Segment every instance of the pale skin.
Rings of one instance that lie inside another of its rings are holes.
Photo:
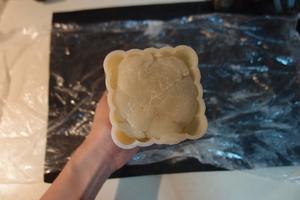
[[[90,132],[83,143],[81,144],[73,154],[68,162],[60,174],[46,192],[41,198],[42,200],[79,199],[94,199],[105,181],[114,171],[126,164],[137,151],[138,148],[126,150],[120,148],[113,143],[111,136],[111,124],[109,118],[109,108],[107,102],[106,92],[102,97],[97,105],[93,124]]]

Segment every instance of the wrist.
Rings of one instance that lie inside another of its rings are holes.
[[[100,154],[98,153],[96,148],[90,139],[86,139],[74,153],[69,161],[66,165],[63,170],[54,182],[50,188],[45,194],[42,199],[94,199],[102,185],[112,172],[112,166],[106,162],[110,160],[106,156],[105,152]]]
[[[98,156],[105,157],[105,160],[108,167],[109,165],[110,173],[112,173],[115,171],[120,168],[117,161],[120,152],[120,148],[116,146],[113,142],[111,138],[111,127],[109,126],[101,126],[101,129],[98,131],[92,130],[86,139],[89,144],[89,145]]]
[[[83,143],[81,148],[79,148],[83,151],[80,153],[81,157],[85,158],[84,162],[80,161],[78,162],[78,166],[79,165],[85,162],[85,167],[86,167],[90,168],[86,170],[91,170],[95,171],[101,170],[101,169],[110,175],[115,169],[115,166],[112,158],[110,154],[111,150],[111,146],[106,143],[105,140],[103,132],[95,134],[96,133],[91,132]]]
[[[96,196],[97,193],[105,181],[111,174],[113,172],[114,168],[107,154],[103,151],[98,151],[103,147],[96,145],[97,141],[87,138],[72,156],[67,167],[66,165],[66,170],[69,171],[69,176],[71,180],[72,178],[71,184],[75,185],[71,187],[77,189],[73,191],[73,195],[81,199],[92,199],[93,196]]]

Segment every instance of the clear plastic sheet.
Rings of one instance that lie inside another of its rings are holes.
[[[196,49],[199,55],[205,101],[207,106],[207,116],[209,120],[209,129],[204,138],[196,141],[187,141],[174,146],[158,146],[145,149],[132,160],[131,164],[139,164],[155,162],[172,157],[182,158],[187,157],[196,157],[200,162],[211,164],[228,169],[247,169],[286,165],[298,165],[300,161],[300,111],[300,91],[299,73],[300,43],[299,36],[295,29],[296,23],[295,19],[264,17],[251,17],[224,15],[208,15],[206,16],[194,16],[161,24],[159,34],[165,33],[172,28],[179,31],[165,37],[173,39],[180,37],[171,44],[186,43]],[[188,38],[183,40],[180,36]]]
[[[0,33],[0,144],[1,148],[0,155],[0,183],[25,183],[38,181],[42,180],[44,158],[45,140],[47,124],[48,90],[48,69],[49,51],[48,47],[49,37],[49,29],[42,28],[38,29],[31,27],[29,28],[22,28]]]
[[[55,24],[52,33],[51,48],[49,105],[46,172],[60,170],[68,159],[71,153],[80,143],[89,130],[96,102],[104,89],[104,76],[101,66],[104,56],[110,51],[116,49],[144,48],[151,46],[157,47],[184,44],[192,46],[199,53],[204,94],[209,122],[209,129],[204,138],[196,141],[188,141],[172,146],[163,145],[144,148],[130,161],[130,165],[139,165],[156,162],[174,157],[174,161],[193,157],[204,163],[208,163],[228,169],[249,169],[265,167],[300,165],[300,93],[299,89],[300,79],[299,71],[300,61],[300,38],[295,29],[297,17],[256,17],[214,14],[209,15],[183,17],[169,21],[118,21],[81,26],[77,24]],[[42,179],[46,125],[47,121],[47,97],[49,54],[49,30],[30,27],[0,34],[0,144],[6,151],[0,152],[0,179],[2,183],[30,182]],[[277,178],[299,183],[300,172],[289,172],[282,170]],[[260,175],[267,176],[269,170],[261,170]]]
[[[197,158],[200,162],[211,164],[228,169],[250,169],[277,166],[292,166],[300,164],[300,70],[300,37],[296,30],[297,17],[246,16],[225,14],[188,16],[168,21],[149,20],[137,21],[130,20],[124,21],[115,21],[93,24],[54,24],[52,35],[52,45],[50,93],[50,104],[46,172],[60,169],[66,161],[72,150],[81,142],[80,138],[89,131],[95,105],[104,88],[104,74],[101,66],[104,56],[112,50],[121,49],[172,46],[183,44],[193,47],[198,53],[200,62],[199,66],[201,70],[209,127],[207,134],[201,139],[194,141],[186,141],[176,145],[155,145],[142,149],[128,164],[133,165],[140,165],[157,162],[172,158],[175,162],[190,157]]]

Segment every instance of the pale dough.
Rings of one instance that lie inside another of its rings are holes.
[[[123,148],[132,148],[136,146],[147,146],[154,143],[161,144],[174,144],[187,139],[196,139],[202,136],[205,132],[207,128],[207,121],[205,115],[205,105],[202,96],[203,92],[200,82],[200,74],[198,66],[198,59],[197,55],[193,49],[187,46],[178,46],[174,48],[168,47],[159,49],[151,48],[143,50],[134,49],[129,51],[113,51],[106,56],[104,63],[104,67],[106,75],[106,84],[108,91],[108,101],[110,109],[110,118],[112,125],[112,138],[117,145]]]

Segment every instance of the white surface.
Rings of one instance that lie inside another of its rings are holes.
[[[0,199],[37,199],[50,185],[42,183],[43,166],[45,142],[47,107],[47,101],[49,50],[49,34],[52,12],[57,11],[75,10],[124,5],[133,5],[151,3],[175,2],[175,0],[100,0],[69,0],[61,1],[57,0],[47,4],[39,3],[32,0],[10,0],[3,12],[0,24],[0,83],[9,83],[10,90],[6,92],[1,88],[0,94],[5,104],[2,115],[0,114]],[[300,173],[300,167],[289,167],[287,168],[276,168],[242,172],[238,171],[228,172],[211,172],[191,173],[157,176],[151,176],[108,180],[100,192],[97,199],[288,199],[300,199],[300,185],[282,181],[284,173],[287,178],[292,176],[295,181],[299,181]],[[13,155],[17,155],[18,162],[24,170],[19,175],[8,169],[20,167],[11,159]],[[35,137],[41,137],[43,142],[39,143],[33,143]],[[6,183],[17,182],[31,182],[31,184],[6,184]],[[18,31],[23,31],[28,38],[24,41],[24,35],[18,35]],[[39,30],[37,35],[29,32],[37,29]],[[33,40],[29,37],[37,37],[32,44],[27,45]],[[11,112],[17,108],[21,109],[19,113]],[[29,168],[32,164],[39,167],[35,169]],[[22,29],[22,27],[35,27],[35,29]],[[3,165],[4,161],[11,160],[8,165]],[[8,49],[7,53],[3,54],[3,48]],[[29,46],[27,50],[21,48],[25,46]]]
[[[281,181],[275,181],[265,178],[260,178],[243,172],[235,171],[233,172],[212,172],[190,173],[156,176],[149,176],[108,180],[98,194],[96,199],[115,200],[133,200],[137,199],[150,200],[181,200],[185,199],[192,200],[216,200],[214,199],[231,200],[239,199],[248,200],[299,200],[300,188],[298,184],[285,183]],[[15,184],[0,185],[0,199],[14,200],[23,199],[38,199],[46,190],[51,185],[40,183],[38,184],[25,184],[13,185]]]

